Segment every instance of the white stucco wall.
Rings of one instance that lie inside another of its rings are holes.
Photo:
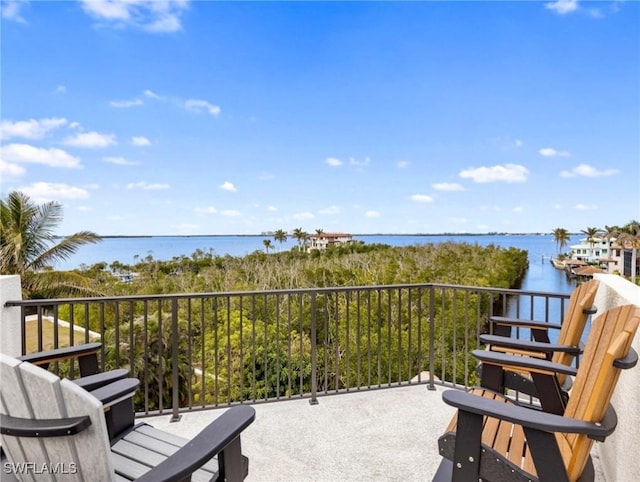
[[[22,336],[20,313],[20,307],[15,307],[6,308],[4,304],[8,301],[22,300],[20,278],[18,275],[0,275],[0,352],[13,356],[21,356]]]
[[[640,482],[640,364],[631,370],[622,370],[619,381],[613,396],[612,402],[618,417],[618,425],[613,435],[607,438],[603,444],[598,444],[598,449],[605,478],[609,482]],[[599,313],[623,304],[635,304],[640,306],[640,287],[636,286],[617,275],[598,274],[594,276],[601,281],[595,301]],[[640,335],[636,334],[632,347],[640,354]]]

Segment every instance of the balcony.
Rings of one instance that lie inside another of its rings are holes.
[[[243,435],[244,452],[251,458],[249,480],[430,480],[438,466],[437,439],[454,411],[440,400],[444,388],[464,388],[475,384],[475,362],[469,351],[478,347],[478,336],[484,329],[487,318],[495,313],[558,322],[568,296],[546,293],[435,284],[328,288],[319,289],[54,300],[21,300],[15,277],[2,277],[2,352],[17,354],[44,349],[48,341],[54,346],[87,342],[94,331],[104,340],[103,368],[128,367],[142,382],[136,409],[147,422],[182,436],[191,436],[226,408],[238,403],[253,403],[257,412],[256,422]],[[640,423],[636,408],[640,379],[635,370],[620,381],[614,402],[620,419],[618,431],[594,452],[599,480],[640,480],[637,460],[620,460],[621,446],[639,438],[634,429]],[[595,303],[601,310],[640,299],[637,288],[614,275],[600,275],[602,283]],[[36,319],[34,345],[28,347],[25,324],[28,315]],[[74,375],[73,367],[60,367],[64,374]]]

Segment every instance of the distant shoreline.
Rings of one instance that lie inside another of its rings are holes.
[[[362,236],[373,237],[377,236],[420,237],[449,236],[466,236],[471,237],[494,236],[532,236],[537,235],[541,236],[550,235],[553,233],[519,233],[497,232],[489,233],[350,233],[355,237]],[[273,234],[202,234],[190,235],[167,234],[163,235],[99,235],[101,239],[130,238],[201,238],[224,237],[249,237],[258,238],[273,237]],[[55,236],[55,238],[63,238],[67,236]],[[568,233],[571,235],[576,235],[579,233]],[[293,236],[288,233],[287,236]]]

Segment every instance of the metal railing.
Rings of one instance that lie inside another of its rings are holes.
[[[23,326],[23,353],[94,341],[103,342],[101,361],[103,370],[125,367],[142,382],[135,400],[138,415],[154,415],[170,412],[176,420],[180,412],[244,403],[254,403],[306,397],[314,404],[322,395],[418,384],[468,387],[476,383],[476,363],[470,351],[479,347],[479,335],[488,330],[488,318],[493,315],[505,315],[559,323],[569,295],[539,292],[437,284],[396,285],[236,292],[10,301],[5,305],[21,307]],[[65,375],[74,377],[76,369],[72,365],[55,367]]]

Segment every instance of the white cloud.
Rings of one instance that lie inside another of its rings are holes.
[[[360,161],[353,157],[350,157],[349,160],[350,165],[354,166],[358,168],[362,169],[366,167],[370,164],[370,158],[365,156],[364,160]]]
[[[403,169],[408,167],[409,166],[409,162],[407,161],[398,161],[396,164],[399,169]]]
[[[240,212],[236,210],[222,210],[220,213],[221,215],[229,217],[235,217],[240,215]]]
[[[614,175],[619,173],[619,169],[614,169],[612,168],[601,171],[593,167],[586,164],[581,164],[569,171],[565,170],[560,173],[561,177],[565,177],[566,178],[579,176],[596,178],[594,177],[605,177]]]
[[[505,165],[499,165],[488,167],[472,168],[464,170],[459,173],[459,177],[472,179],[475,183],[504,182],[526,182],[529,171],[524,166],[512,164],[507,164]]]
[[[75,147],[88,148],[104,148],[117,143],[114,134],[103,134],[96,132],[88,132],[86,133],[80,133],[72,137],[68,137],[64,140],[64,144]]]
[[[330,166],[335,167],[341,166],[342,165],[342,161],[336,158],[330,157],[325,159],[325,163]]]
[[[0,124],[0,139],[8,139],[16,137],[30,139],[42,139],[50,131],[58,128],[67,124],[67,119],[63,118],[43,118],[38,120],[34,119],[30,119],[26,121],[22,121],[12,122],[3,120]]]
[[[441,183],[433,183],[432,186],[435,190],[442,191],[452,192],[459,191],[464,191],[465,189],[463,186],[458,183],[450,183],[445,182]]]
[[[18,189],[39,203],[63,199],[84,199],[89,198],[89,192],[86,190],[81,188],[61,183],[36,182],[28,186],[21,187]]]
[[[267,207],[267,211],[271,212],[275,212],[278,211],[278,208],[272,205],[271,205]]]
[[[127,189],[155,190],[169,189],[169,185],[165,183],[150,183],[143,181],[139,181],[141,182],[131,183],[127,184]]]
[[[598,208],[598,206],[594,204],[589,205],[585,205],[585,204],[580,203],[575,206],[575,209],[580,211],[593,210],[597,210]]]
[[[60,84],[59,86],[58,84],[55,90],[55,93],[60,94],[65,94],[67,90],[66,86]]]
[[[515,206],[517,207],[512,208],[512,212],[519,213],[520,213],[524,211],[524,208],[520,206]]]
[[[80,160],[63,150],[56,148],[40,148],[25,144],[10,144],[2,147],[0,151],[2,159],[10,162],[27,163],[42,164],[52,167],[73,168],[77,168],[81,166]]]
[[[218,211],[215,207],[211,206],[207,206],[209,207],[197,207],[195,210],[196,212],[204,214],[214,214],[218,212]]]
[[[122,157],[105,157],[102,159],[106,162],[118,165],[129,166],[137,165],[140,163],[139,162],[127,160],[126,158]]]
[[[321,214],[337,214],[341,211],[339,207],[335,205],[332,205],[325,208],[320,209],[318,212]]]
[[[142,105],[143,103],[142,99],[137,98],[133,100],[124,100],[116,101],[118,100],[110,101],[110,105],[113,107],[118,108],[127,108]]]
[[[543,148],[539,150],[539,154],[545,157],[569,157],[570,153],[567,151],[559,151],[553,148]]]
[[[151,98],[158,100],[163,98],[154,92],[148,89],[147,89],[143,92],[144,94],[144,95],[150,98]]]
[[[310,212],[301,212],[293,215],[293,219],[298,220],[306,220],[313,219],[316,217]]]
[[[153,33],[168,33],[178,31],[182,29],[180,18],[188,6],[188,0],[147,1],[137,0],[81,0],[83,10],[92,17],[98,20],[100,24],[116,28],[122,28],[129,26]]]
[[[428,195],[420,194],[415,194],[411,196],[411,200],[415,202],[424,203],[428,203],[433,202],[433,197]]]
[[[237,188],[234,185],[234,184],[228,181],[226,181],[218,187],[222,188],[221,189],[231,192],[237,192]]]
[[[183,107],[187,110],[191,112],[197,113],[206,112],[214,116],[218,116],[221,111],[220,107],[212,104],[207,101],[198,99],[189,99],[184,102]]]
[[[544,8],[555,11],[558,15],[564,15],[572,12],[578,10],[578,0],[554,0],[556,1],[546,3]]]
[[[379,212],[375,210],[369,210],[364,213],[364,217],[371,218],[377,218],[381,216],[380,212]]]
[[[25,19],[20,15],[21,8],[29,3],[23,0],[21,1],[2,1],[0,9],[2,13],[2,18],[20,23],[26,23]]]
[[[17,164],[5,162],[3,159],[0,159],[0,175],[5,181],[9,179],[15,179],[23,176],[26,172],[25,168]]]
[[[147,138],[143,136],[133,136],[130,141],[132,145],[140,147],[147,146],[151,145],[151,141]]]

